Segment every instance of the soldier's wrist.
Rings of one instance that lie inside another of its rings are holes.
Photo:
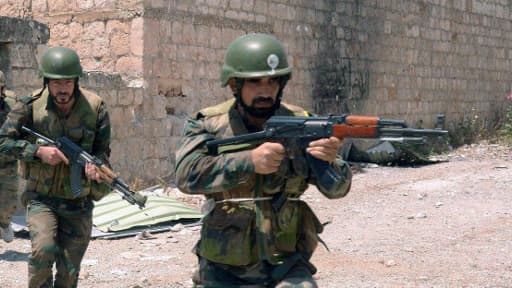
[[[34,152],[33,154],[33,158],[41,158],[41,154],[40,156],[41,151],[40,150],[41,146],[37,145],[33,145]]]

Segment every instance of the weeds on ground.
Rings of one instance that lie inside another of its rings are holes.
[[[498,130],[499,134],[499,140],[505,144],[512,146],[512,93],[510,93],[507,97],[505,114],[504,115],[503,122],[500,129]]]
[[[451,129],[449,142],[455,147],[461,146],[465,144],[469,144],[474,143],[485,137],[487,133],[485,126],[478,114],[477,109],[473,107],[469,113],[465,113],[465,115],[456,125],[455,129]]]

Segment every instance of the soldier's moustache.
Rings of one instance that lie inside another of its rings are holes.
[[[56,103],[59,104],[65,104],[69,103],[72,99],[72,94],[64,92],[58,92],[53,98]],[[61,97],[65,97],[66,98],[61,98]]]
[[[244,105],[244,107],[248,114],[249,114],[254,117],[261,118],[267,118],[273,115],[273,114],[277,107],[275,107],[275,102],[273,98],[271,97],[263,96],[259,96],[255,98],[254,98],[250,106]],[[255,106],[260,105],[263,104],[268,104],[268,106],[264,107],[257,107]]]
[[[270,97],[263,96],[259,96],[252,100],[252,106],[253,106],[257,104],[273,104],[274,102],[274,100]]]

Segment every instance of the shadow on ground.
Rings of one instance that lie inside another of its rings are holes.
[[[7,250],[0,254],[0,261],[17,262],[27,262],[29,257],[29,253],[24,253],[12,250]]]

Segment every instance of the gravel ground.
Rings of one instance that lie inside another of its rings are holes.
[[[320,287],[512,287],[512,163],[511,148],[497,145],[479,144],[460,148],[444,156],[447,162],[417,167],[383,167],[372,165],[363,168],[354,175],[352,190],[344,199],[328,200],[312,187],[304,196],[323,221],[332,221],[321,235],[330,251],[320,245],[312,260],[319,270],[315,277]],[[178,225],[171,231],[140,237],[92,241],[83,261],[79,287],[191,287],[190,277],[197,260],[191,250],[199,235],[199,227],[182,228]],[[29,241],[25,238],[17,238],[11,244],[0,242],[0,287],[27,287],[27,261],[30,250]],[[198,199],[178,193],[172,194],[192,205],[198,205]]]

